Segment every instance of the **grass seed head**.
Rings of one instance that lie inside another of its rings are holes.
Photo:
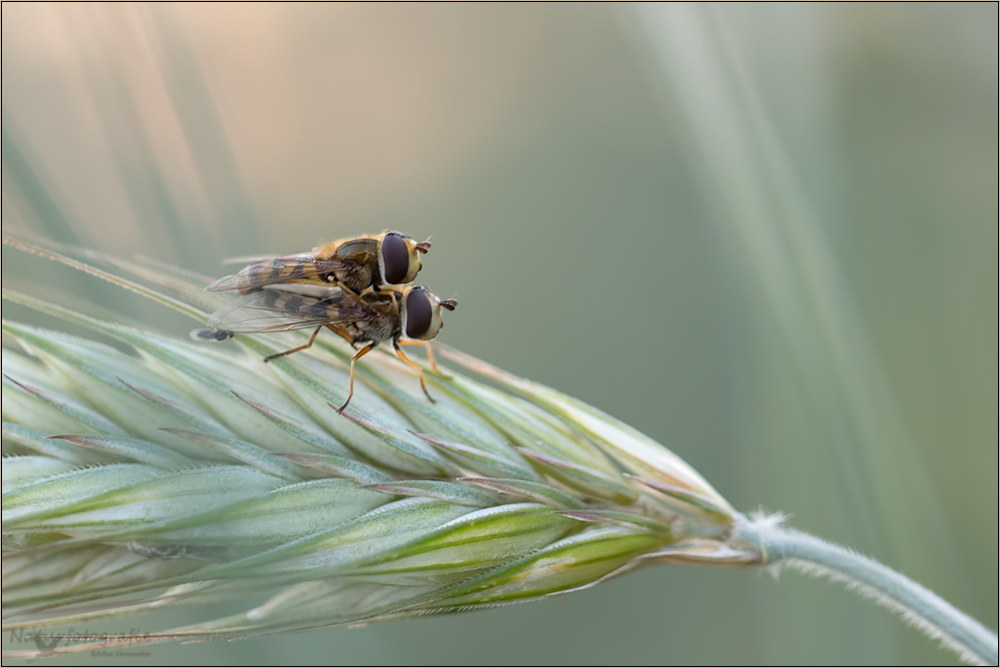
[[[367,356],[357,367],[358,390],[343,416],[333,409],[346,399],[349,353],[339,342],[320,339],[311,350],[263,364],[262,357],[298,343],[302,333],[238,335],[233,343],[211,346],[111,323],[82,312],[5,290],[3,296],[119,341],[120,347],[12,322],[3,322],[3,572],[5,629],[37,628],[111,617],[146,615],[153,628],[158,610],[205,603],[246,600],[247,612],[224,618],[202,618],[187,626],[109,642],[113,645],[181,638],[226,638],[334,627],[423,614],[452,612],[535,599],[578,589],[654,562],[744,565],[758,558],[752,550],[729,542],[734,513],[728,503],[691,467],[653,440],[584,403],[445,347],[437,348],[451,366],[444,377],[424,368],[437,402],[427,402],[413,371],[388,354]],[[122,275],[128,263],[5,237],[5,242],[76,266],[202,319],[221,299],[184,275],[145,267],[135,279]],[[61,644],[56,653],[109,647],[105,640]]]

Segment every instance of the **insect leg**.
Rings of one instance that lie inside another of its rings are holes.
[[[338,413],[342,413],[350,402],[353,396],[354,376],[354,370],[355,362],[370,351],[377,345],[375,342],[371,342],[364,347],[351,359],[350,374],[350,383],[349,396],[343,405],[338,409]]]
[[[356,344],[353,339],[353,337],[344,330],[334,325],[329,324],[325,326],[330,329],[330,330],[343,338],[356,350],[358,349]]]
[[[423,390],[428,399],[433,403],[437,403],[429,393],[426,386],[424,373],[420,368],[407,357],[400,346],[400,342],[396,341],[394,344],[395,351],[400,358],[408,365],[419,373],[420,383]]]
[[[337,286],[346,294],[356,300],[360,299],[361,295],[345,285],[344,286],[342,283]]]
[[[433,352],[433,351],[430,341],[400,341],[400,345],[425,345],[429,363],[433,372],[438,375],[446,379],[452,379],[452,377],[445,374],[438,368]]]
[[[266,363],[276,358],[288,355],[311,347],[320,331],[326,325],[321,325],[314,331],[307,343],[282,352],[270,355],[264,358],[264,362]]]
[[[373,293],[390,296],[391,301],[395,315],[399,316],[400,312],[397,299],[396,298],[396,290],[383,287],[377,290],[370,288]]]

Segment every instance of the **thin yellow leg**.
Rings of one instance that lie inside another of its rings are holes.
[[[357,348],[352,336],[344,330],[333,325],[325,325],[333,332],[340,336],[352,346],[356,351]]]
[[[338,409],[338,413],[342,413],[350,402],[353,396],[354,386],[354,372],[355,362],[373,349],[377,345],[374,343],[370,343],[363,348],[351,359],[350,374],[350,383],[349,396],[343,405]]]
[[[425,346],[429,363],[433,372],[443,378],[451,380],[453,378],[445,374],[438,368],[436,362],[431,344],[429,341],[400,341],[400,345],[421,345]]]
[[[264,358],[264,362],[266,363],[276,358],[284,356],[306,349],[310,348],[313,344],[319,332],[324,327],[320,325],[313,333],[307,343],[282,352],[270,355]]]
[[[346,294],[350,297],[356,300],[360,299],[361,295],[348,287],[342,284],[336,285]]]
[[[378,292],[378,294],[385,295],[389,295],[394,310],[394,314],[398,316],[400,315],[400,312],[397,299],[396,298],[396,290],[392,289],[381,288]]]
[[[426,386],[424,372],[404,354],[398,342],[395,345],[395,351],[402,360],[412,368],[418,372],[421,386],[426,396],[433,403],[437,403],[429,393]]]
[[[437,365],[431,344],[428,340],[427,342],[424,342],[428,358],[432,371],[437,374],[445,377],[450,379],[450,377],[443,375]]]

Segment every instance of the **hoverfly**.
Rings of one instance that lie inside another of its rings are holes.
[[[358,351],[351,359],[349,397],[337,411],[342,412],[353,398],[355,362],[383,342],[391,341],[396,355],[420,374],[421,387],[431,402],[436,403],[427,390],[423,371],[404,354],[401,345],[424,345],[428,348],[430,364],[435,373],[440,373],[432,356],[429,343],[443,327],[441,309],[454,310],[458,302],[453,299],[443,300],[422,286],[408,286],[392,290],[392,294],[373,293],[360,297],[338,285],[333,286],[288,284],[268,287],[245,294],[211,315],[207,322],[209,329],[192,331],[192,337],[199,340],[222,341],[236,333],[266,333],[315,328],[307,343],[263,358],[265,362],[309,348],[324,327],[341,336]]]
[[[206,287],[206,291],[239,291],[243,293],[270,285],[292,283],[319,284],[338,284],[359,295],[370,287],[377,291],[383,286],[393,286],[412,282],[422,267],[418,254],[427,253],[431,245],[428,241],[418,242],[399,232],[384,231],[378,234],[343,239],[315,248],[310,252],[262,259],[246,267],[234,275],[223,277]]]

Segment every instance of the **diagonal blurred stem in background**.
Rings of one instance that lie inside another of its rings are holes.
[[[799,182],[732,39],[721,8],[680,4],[632,4],[629,27],[641,36],[641,49],[652,57],[654,85],[670,84],[675,100],[691,130],[696,164],[711,191],[722,195],[716,220],[725,239],[734,239],[737,256],[755,282],[769,308],[765,325],[774,330],[791,356],[808,403],[831,456],[842,494],[843,522],[857,530],[862,541],[876,554],[906,564],[916,545],[935,554],[923,556],[930,563],[960,563],[940,507],[867,330],[824,232],[824,225]],[[941,534],[933,541],[926,540],[926,526],[933,526]],[[892,522],[889,517],[921,517],[921,522]],[[956,568],[941,576],[964,583]]]

